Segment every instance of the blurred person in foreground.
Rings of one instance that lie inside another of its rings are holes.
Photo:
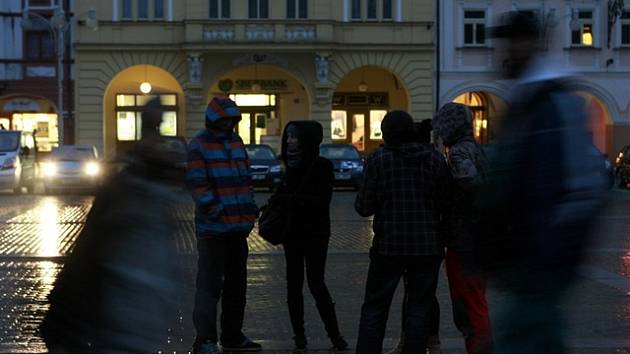
[[[262,351],[261,345],[252,341],[242,333],[246,302],[248,245],[247,239],[254,225],[258,212],[254,199],[249,160],[242,139],[234,130],[241,118],[241,113],[235,102],[226,97],[215,97],[209,102],[205,115],[206,129],[200,131],[189,143],[186,179],[196,205],[195,216],[198,256],[198,268],[193,321],[196,331],[193,354],[213,354],[219,352],[219,338],[224,351]],[[221,298],[221,338],[217,330],[218,303]]]
[[[362,183],[355,202],[355,210],[363,217],[374,216],[373,229],[375,235],[370,253],[370,264],[367,277],[365,296],[362,308],[356,352],[360,354],[381,353],[390,306],[400,279],[404,276],[407,280],[405,326],[402,352],[416,354],[426,351],[430,312],[437,285],[439,268],[443,257],[443,250],[439,237],[442,217],[448,212],[450,178],[448,168],[442,156],[428,145],[417,143],[411,116],[404,111],[392,111],[385,116],[381,125],[385,144],[367,158]]]
[[[325,273],[328,248],[331,233],[330,226],[330,205],[333,192],[334,177],[332,162],[319,156],[319,147],[323,138],[323,129],[320,123],[312,121],[293,121],[286,126],[282,140],[282,159],[287,169],[286,177],[274,196],[287,204],[287,218],[291,219],[287,236],[283,242],[286,264],[287,300],[292,327],[294,334],[295,352],[306,351],[307,341],[304,324],[304,307],[303,290],[305,268],[308,286],[328,335],[335,351],[347,350],[348,345],[340,333],[334,302],[325,282]]]
[[[440,311],[439,302],[436,294],[434,294],[429,317],[429,326],[427,344],[427,354],[440,354],[440,349],[439,329],[440,325]],[[420,122],[414,122],[414,131],[416,135],[416,142],[433,147],[432,138],[432,119],[425,119]],[[407,296],[406,292],[403,301],[401,332],[400,338],[396,346],[386,354],[395,354],[402,353],[403,347],[406,316],[406,308]],[[407,286],[407,280],[406,275],[403,278],[405,290]]]
[[[453,211],[447,223],[449,228],[448,238],[445,243],[447,249],[445,261],[455,325],[465,338],[467,354],[489,354],[491,350],[491,333],[488,306],[486,299],[486,276],[471,266],[470,261],[473,256],[475,236],[479,219],[479,192],[484,183],[487,167],[486,157],[474,138],[472,113],[466,105],[454,103],[447,103],[438,112],[433,120],[434,134],[443,146],[447,148],[447,159],[453,179],[452,191],[453,203]]]
[[[168,325],[175,320],[176,302],[182,285],[176,280],[180,278],[174,239],[175,223],[171,211],[176,199],[172,186],[179,182],[173,179],[178,175],[174,169],[175,162],[162,158],[159,130],[163,110],[159,100],[151,100],[142,114],[142,138],[131,153],[120,157],[126,165],[122,171],[110,177],[98,192],[86,220],[85,225],[63,267],[49,296],[50,308],[41,327],[42,336],[51,354],[114,353],[146,353],[158,351],[167,338]]]
[[[506,55],[506,79],[513,81],[512,96],[495,152],[491,154],[487,182],[480,195],[481,214],[477,256],[490,275],[493,283],[505,292],[506,301],[500,305],[497,317],[492,320],[496,354],[539,353],[565,353],[564,327],[559,305],[574,281],[576,268],[579,264],[594,217],[601,208],[604,182],[599,171],[601,163],[588,154],[589,139],[585,129],[584,102],[570,91],[571,79],[557,70],[540,56],[543,42],[539,21],[528,12],[510,12],[504,16],[503,24],[490,30],[499,48],[504,47]]]

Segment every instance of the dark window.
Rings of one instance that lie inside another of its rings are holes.
[[[377,17],[377,5],[376,0],[368,0],[367,13],[367,18],[370,19],[376,19]]]
[[[470,10],[464,12],[464,45],[481,45],[485,44],[485,10]]]
[[[265,19],[269,17],[268,15],[269,11],[268,6],[268,0],[259,0],[259,17]]]
[[[132,1],[130,0],[123,0],[122,3],[122,18],[125,19],[132,19]]]
[[[306,0],[299,0],[299,18],[304,19],[308,18],[308,1]]]
[[[209,5],[209,18],[214,19],[218,18],[219,16],[219,0],[210,0]]]
[[[392,19],[392,1],[390,0],[383,0],[383,19]]]
[[[622,44],[626,45],[630,44],[630,24],[626,24],[622,25]]]
[[[592,11],[579,11],[578,18],[581,19],[591,19],[593,18],[593,14]]]
[[[296,18],[296,6],[295,0],[287,0],[287,17],[288,19],[292,19]]]
[[[51,59],[55,57],[54,44],[50,36],[49,32],[28,31],[26,34],[26,46],[25,50],[27,58],[32,59]]]
[[[477,45],[478,44],[486,43],[485,42],[485,25],[483,24],[477,24],[476,29],[475,37]]]
[[[147,19],[148,17],[148,0],[138,0],[138,18],[141,19]]]
[[[630,11],[623,11],[621,17],[623,19],[630,19]]]
[[[351,15],[352,19],[360,19],[362,18],[361,13],[361,0],[352,0],[352,2]]]
[[[249,0],[249,18],[256,19],[256,18],[263,19],[268,18],[268,0]]]
[[[581,44],[581,31],[579,30],[575,31],[572,31],[572,44],[577,44],[577,45]]]
[[[258,1],[256,0],[249,0],[249,18],[258,18]]]
[[[165,18],[164,17],[164,0],[155,0],[154,5],[155,5],[154,10],[154,18],[159,19]]]
[[[222,18],[230,18],[231,16],[231,7],[230,0],[222,0],[221,6],[222,4],[221,13]]]
[[[485,12],[483,11],[465,11],[465,18],[468,19],[485,19]]]
[[[34,7],[47,7],[51,6],[51,1],[49,0],[30,0],[29,2],[29,6]]]
[[[473,24],[465,24],[464,31],[464,43],[467,44],[473,44],[473,34],[474,30],[473,28]]]

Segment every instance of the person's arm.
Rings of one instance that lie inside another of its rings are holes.
[[[453,204],[452,194],[453,178],[450,170],[444,158],[440,154],[436,152],[433,158],[435,165],[436,192],[435,194],[437,210],[440,216],[440,224],[439,229],[443,239],[446,240],[450,239],[450,226]]]
[[[211,213],[210,208],[216,206],[216,197],[212,190],[206,167],[205,160],[202,153],[200,143],[198,139],[193,139],[190,143],[188,151],[186,181],[187,186],[191,189],[193,199],[200,210]]]
[[[376,213],[377,205],[377,192],[378,172],[373,158],[368,158],[365,164],[363,178],[355,202],[355,209],[360,216],[367,217],[371,216]]]
[[[470,191],[476,187],[480,187],[483,182],[483,179],[474,162],[470,151],[464,146],[458,144],[452,147],[449,152],[448,156],[450,168],[454,182],[462,189],[465,191]]]

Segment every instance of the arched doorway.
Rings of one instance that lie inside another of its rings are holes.
[[[388,70],[375,66],[364,66],[350,72],[340,81],[333,96],[331,126],[331,140],[336,143],[343,143],[352,144],[360,151],[365,154],[369,154],[382,144],[382,133],[380,127],[383,118],[388,111],[399,110],[409,111],[409,97],[408,92],[398,77]]]
[[[0,129],[17,130],[33,132],[37,143],[37,150],[45,154],[51,152],[53,148],[57,147],[59,142],[58,119],[57,110],[55,104],[48,99],[27,94],[21,95],[0,96]]]
[[[589,92],[583,91],[578,91],[577,94],[585,100],[585,104],[587,115],[587,129],[592,137],[593,144],[603,153],[610,154],[615,152],[610,151],[611,148],[608,143],[608,126],[612,124],[612,119],[609,111],[605,104],[598,98]]]
[[[216,95],[227,95],[236,102],[242,113],[242,119],[237,128],[238,132],[245,144],[266,144],[271,146],[276,152],[280,152],[281,136],[284,126],[289,122],[295,120],[310,120],[310,98],[305,86],[292,74],[276,66],[260,64],[254,64],[240,67],[225,74],[212,86],[209,92],[209,99]]]
[[[136,65],[119,72],[110,82],[105,92],[103,101],[104,123],[104,145],[107,154],[126,151],[132,148],[141,137],[141,113],[145,105],[153,98],[159,98],[165,109],[163,117],[163,123],[160,129],[162,134],[171,136],[184,135],[185,129],[185,99],[182,87],[172,74],[159,67],[151,65]],[[141,90],[142,83],[150,83],[150,88],[146,86]]]
[[[492,141],[496,136],[497,131],[500,125],[501,118],[506,109],[506,104],[502,99],[492,93],[477,91],[470,91],[462,94],[453,99],[453,102],[467,105],[472,112],[473,118],[473,132],[476,140],[482,144],[486,144]]]

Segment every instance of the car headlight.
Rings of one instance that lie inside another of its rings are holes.
[[[270,168],[270,172],[273,173],[280,173],[282,170],[282,166],[280,165],[275,165],[277,166],[273,166]]]
[[[58,171],[58,167],[56,163],[52,162],[46,162],[42,164],[42,172],[44,177],[53,177],[57,175]]]
[[[95,176],[100,174],[100,167],[98,163],[94,162],[90,162],[86,164],[84,168],[84,172],[89,176]]]
[[[18,159],[15,157],[10,157],[12,158],[7,158],[4,162],[1,168],[3,170],[7,170],[14,169],[17,167],[18,163]]]
[[[345,169],[354,169],[352,170],[359,168],[359,163],[351,161],[344,161],[341,163],[341,167]]]

